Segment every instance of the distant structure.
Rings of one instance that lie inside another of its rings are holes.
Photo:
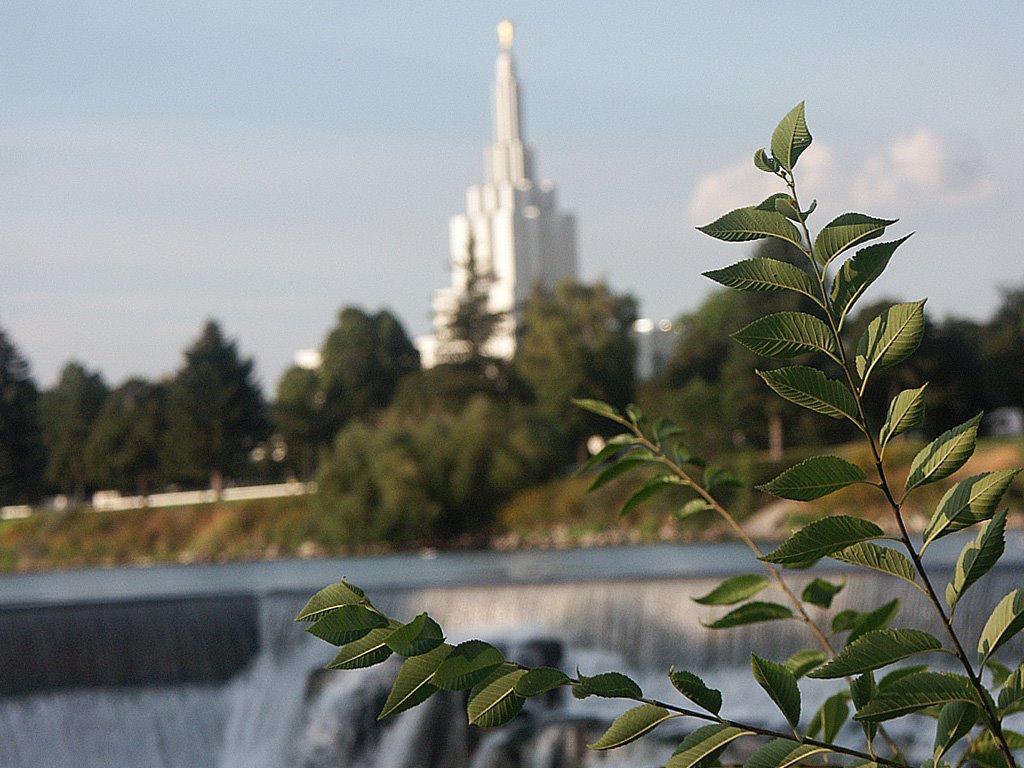
[[[484,350],[491,357],[509,360],[515,354],[518,312],[537,283],[549,287],[564,279],[577,279],[576,232],[574,216],[558,210],[554,183],[546,180],[535,184],[532,150],[522,141],[521,102],[512,54],[513,24],[505,19],[497,27],[500,46],[493,89],[494,142],[485,153],[487,182],[467,189],[467,211],[450,219],[451,287],[436,291],[433,303],[434,335],[416,339],[424,367],[463,360],[466,352],[449,331],[459,300],[466,295],[470,246],[477,274],[489,276],[488,309],[505,316]]]

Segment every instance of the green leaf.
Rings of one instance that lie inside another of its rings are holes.
[[[614,420],[622,418],[616,408],[609,404],[595,399],[577,398],[571,398],[571,404],[595,414],[601,416]]]
[[[609,462],[625,452],[630,448],[639,444],[639,439],[629,434],[622,433],[609,438],[602,449],[588,459],[575,473],[578,476],[588,473],[599,465]]]
[[[829,555],[831,558],[896,576],[912,584],[917,585],[915,567],[907,557],[897,550],[885,547],[875,543],[867,541],[851,545]]]
[[[527,674],[526,670],[509,665],[504,665],[496,670],[487,678],[472,689],[467,706],[467,711],[470,723],[479,727],[488,728],[502,725],[514,718],[523,707],[525,699],[514,691],[518,681]]]
[[[833,632],[838,632],[849,631],[855,626],[858,619],[861,615],[861,612],[851,609],[845,609],[834,615],[831,626]]]
[[[813,716],[808,728],[808,737],[815,738],[820,733],[824,741],[832,743],[850,716],[849,705],[850,693],[843,691],[828,698]]]
[[[713,629],[723,629],[738,626],[769,621],[793,618],[792,612],[788,607],[774,603],[756,601],[742,605],[715,621],[707,624],[702,623],[705,627]]]
[[[684,738],[667,764],[665,768],[692,768],[707,758],[714,758],[730,743],[740,737],[754,735],[752,731],[747,731],[731,726],[713,724],[699,728]]]
[[[777,705],[792,727],[796,728],[799,721],[801,706],[800,694],[795,676],[782,664],[762,658],[752,653],[752,670],[755,679]]]
[[[673,667],[669,673],[670,680],[678,692],[702,708],[714,714],[718,714],[722,705],[722,695],[720,691],[708,687],[701,678],[694,674],[685,670],[677,670]]]
[[[775,209],[789,220],[799,223],[801,220],[801,216],[794,203],[793,199],[787,195],[783,195],[775,201]]]
[[[528,671],[516,684],[515,690],[518,695],[528,698],[546,693],[569,682],[568,676],[560,670],[550,667],[538,667]]]
[[[380,720],[411,708],[423,702],[436,692],[437,688],[431,681],[434,673],[447,656],[451,649],[447,644],[441,644],[428,653],[408,658],[403,664],[399,671],[392,689],[378,718]]]
[[[677,475],[665,473],[654,476],[643,484],[627,501],[620,512],[620,517],[628,514],[645,501],[670,487],[682,485],[683,481]]]
[[[801,247],[800,233],[795,226],[782,215],[773,210],[769,211],[756,207],[745,207],[727,213],[711,223],[696,229],[714,238],[729,242],[740,242],[761,239],[767,237],[775,237]]]
[[[502,652],[488,643],[478,640],[469,640],[454,647],[435,673],[432,683],[441,689],[455,691],[471,688],[490,675],[493,671],[505,662]]]
[[[1006,595],[994,609],[982,631],[978,646],[978,652],[981,657],[981,664],[985,663],[991,654],[1021,630],[1024,626],[1024,589],[1018,588]]]
[[[757,370],[756,373],[778,394],[785,399],[810,410],[837,419],[847,418],[855,424],[859,424],[858,408],[853,394],[847,386],[839,381],[829,378],[818,369],[806,366],[792,366],[765,371]]]
[[[890,404],[885,422],[880,432],[879,439],[883,449],[893,437],[923,425],[925,420],[925,406],[924,393],[927,383],[919,388],[904,390],[895,397]]]
[[[731,605],[747,599],[761,592],[771,584],[769,579],[759,574],[746,574],[732,577],[724,581],[707,594],[700,597],[691,598],[696,602],[705,605]]]
[[[874,218],[860,213],[847,213],[839,216],[821,230],[815,240],[814,248],[815,256],[821,264],[827,266],[839,254],[849,248],[882,235],[887,227],[897,221]]]
[[[966,590],[989,571],[1003,554],[1005,545],[1004,533],[1008,510],[1003,510],[982,526],[976,538],[964,547],[959,557],[952,582],[946,586],[946,599],[951,608],[955,606]]]
[[[339,646],[355,641],[365,636],[372,630],[388,626],[388,620],[381,614],[362,605],[349,604],[318,613],[319,618],[305,631],[331,644]]]
[[[768,155],[765,149],[761,148],[756,151],[754,155],[754,165],[760,170],[770,173],[774,173],[778,171],[780,167],[778,161]]]
[[[676,514],[677,520],[683,520],[705,511],[711,510],[714,508],[703,499],[698,498],[688,501]]]
[[[617,748],[636,740],[651,731],[658,725],[669,719],[681,716],[672,714],[667,710],[661,707],[649,704],[644,704],[629,710],[617,718],[599,739],[588,747],[595,750],[605,750]]]
[[[911,236],[909,235],[899,240],[874,244],[858,251],[856,255],[846,261],[834,279],[830,293],[834,312],[841,321],[871,284],[882,274],[895,250]]]
[[[884,536],[884,532],[879,526],[863,519],[845,515],[837,515],[820,519],[809,524],[795,533],[776,550],[759,558],[764,561],[790,567],[805,567],[813,564],[823,557],[831,555],[853,544],[869,539]]]
[[[1004,716],[1016,712],[1024,711],[1024,664],[1005,677],[999,694],[998,703],[1000,714]],[[988,663],[991,667],[993,662],[990,658]]]
[[[873,674],[869,672],[854,679],[850,687],[851,696],[856,707],[859,709],[863,708],[876,694],[878,690],[876,686]]]
[[[822,578],[815,578],[807,584],[802,593],[801,600],[826,609],[830,607],[834,598],[845,586],[846,582],[844,577],[839,584],[834,584]]]
[[[844,650],[833,659],[807,675],[816,679],[830,679],[844,677],[879,669],[888,665],[917,654],[942,650],[942,644],[928,632],[912,629],[897,629],[893,630],[878,630],[867,632],[848,644]]]
[[[742,484],[739,480],[731,471],[713,464],[707,466],[704,471],[704,484],[706,489],[711,490],[717,487],[735,487]]]
[[[842,489],[854,483],[866,480],[866,475],[862,469],[846,460],[835,456],[817,456],[806,460],[788,469],[766,484],[758,485],[758,489],[779,497],[799,501],[811,501]],[[846,545],[840,543],[839,548]]]
[[[899,717],[929,707],[943,705],[956,700],[976,705],[978,701],[976,692],[966,677],[946,673],[922,672],[903,679],[898,687],[880,691],[854,716],[858,721],[881,722]]]
[[[979,712],[976,706],[962,701],[957,701],[944,704],[939,713],[933,750],[933,760],[937,763],[947,751],[951,747],[971,730],[978,720]]]
[[[595,695],[607,698],[642,698],[642,690],[634,681],[624,674],[617,672],[608,672],[589,677],[577,674],[578,683],[574,688],[579,688],[588,695]]]
[[[1021,470],[1013,469],[979,474],[961,481],[948,490],[941,499],[925,531],[924,543],[925,547],[934,540],[991,518],[998,504],[1012,482]]]
[[[900,609],[900,599],[895,599],[874,610],[860,615],[856,620],[847,639],[847,644],[852,643],[858,638],[870,632],[886,628],[898,614]]]
[[[774,158],[788,171],[792,171],[800,155],[812,143],[812,137],[808,130],[805,118],[804,103],[800,101],[780,122],[773,133],[771,141],[771,151]]]
[[[881,690],[897,686],[905,677],[930,670],[928,664],[919,664],[903,667],[899,667],[889,672],[877,682],[877,688]]]
[[[316,593],[306,604],[294,621],[317,621],[323,614],[346,605],[368,604],[363,591],[353,585],[347,584],[344,580],[340,583],[328,586]]]
[[[912,462],[906,484],[906,493],[916,487],[943,479],[962,467],[972,455],[975,449],[978,429],[983,414],[979,414],[968,421],[942,434],[918,453]]]
[[[327,665],[326,669],[344,669],[349,670],[370,667],[382,662],[391,656],[392,652],[385,642],[393,630],[401,626],[398,622],[390,622],[388,627],[373,630],[362,638],[344,645],[332,661]]]
[[[804,270],[790,263],[768,258],[750,258],[721,269],[704,272],[703,276],[728,287],[747,292],[768,292],[782,290],[792,290],[807,296],[820,303],[815,293],[815,286],[809,274]]]
[[[985,665],[989,670],[992,676],[992,685],[996,687],[1002,687],[1014,672],[1010,668],[998,661],[990,658]]]
[[[788,739],[778,738],[773,740],[753,753],[744,764],[742,768],[788,768],[799,763],[812,755],[829,751],[824,748],[807,744],[801,744]]]
[[[588,488],[588,492],[594,491],[629,471],[645,465],[649,462],[647,458],[635,458],[631,454],[618,460],[603,470]]]
[[[926,299],[921,301],[893,305],[871,321],[859,342],[855,362],[857,371],[862,381],[862,391],[873,371],[887,369],[901,362],[911,355],[918,348],[924,333],[924,306]]]
[[[424,612],[408,623],[392,632],[387,639],[387,645],[397,654],[408,657],[417,656],[433,650],[443,643],[444,637],[441,627]]]
[[[755,353],[766,357],[784,359],[808,353],[822,352],[836,360],[836,348],[834,338],[830,329],[821,319],[807,313],[792,311],[786,311],[766,315],[732,334],[733,338]]]
[[[795,652],[786,662],[786,667],[794,676],[798,680],[809,672],[828,660],[828,656],[822,651],[814,649],[808,649]]]

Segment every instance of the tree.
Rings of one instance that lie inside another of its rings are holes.
[[[637,316],[636,300],[630,296],[614,294],[603,282],[589,285],[564,281],[551,289],[537,287],[524,309],[521,336],[513,363],[515,372],[532,391],[538,409],[559,423],[578,442],[606,426],[571,407],[571,398],[596,398],[624,407],[634,396],[636,347],[632,335],[632,328]]]
[[[1015,406],[1024,408],[1024,285],[1016,288],[1004,290],[1001,304],[991,321],[986,325],[984,345],[982,351],[987,372],[986,383],[994,406]]]
[[[170,479],[194,484],[209,479],[214,489],[220,486],[223,476],[239,472],[245,467],[249,451],[267,435],[268,427],[263,399],[253,374],[254,365],[252,359],[241,359],[235,343],[225,338],[217,322],[209,319],[196,341],[184,353],[185,363],[169,384],[167,400],[167,435],[164,450],[164,466]]]
[[[94,423],[85,446],[85,465],[90,481],[100,487],[109,488],[128,493],[148,494],[155,488],[161,478],[160,471],[161,448],[166,430],[166,386],[133,377],[109,393]]]
[[[420,367],[419,355],[401,324],[393,314],[383,309],[372,316],[358,308],[349,306],[341,310],[336,327],[330,331],[321,348],[321,359],[319,393],[322,400],[323,434],[328,442],[351,419],[364,416],[384,407],[389,403],[400,380]]]
[[[84,500],[88,480],[85,455],[86,442],[109,391],[100,373],[88,371],[80,362],[72,361],[66,364],[55,387],[44,392],[39,400],[44,442],[47,455],[45,477],[50,486],[79,504]]]
[[[0,328],[0,503],[6,504],[23,503],[35,500],[38,495],[42,478],[43,458],[41,428],[38,407],[38,393],[30,372],[29,365],[2,328]]]
[[[505,362],[492,354],[489,347],[492,340],[505,323],[509,322],[509,312],[495,311],[491,306],[491,289],[495,281],[494,272],[482,267],[476,253],[475,242],[471,237],[467,244],[465,262],[458,266],[464,280],[461,293],[457,296],[455,309],[443,333],[441,342],[443,362],[465,365],[474,370],[486,373],[492,378],[497,378]]]
[[[317,452],[321,446],[329,443],[329,437],[325,433],[322,416],[323,400],[319,394],[320,378],[317,371],[294,366],[287,370],[279,381],[275,401],[271,408],[271,418],[275,430],[287,447],[286,465],[301,479],[309,479],[314,472]]]

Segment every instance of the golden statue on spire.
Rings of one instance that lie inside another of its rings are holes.
[[[512,48],[514,36],[514,29],[512,21],[508,19],[504,19],[497,25],[497,32],[501,49],[503,52],[510,52]]]

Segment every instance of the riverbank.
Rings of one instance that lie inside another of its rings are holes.
[[[333,546],[318,521],[314,496],[308,495],[273,499],[222,501],[173,507],[97,511],[87,508],[0,522],[0,572],[9,573],[81,568],[306,559],[359,554]],[[450,550],[520,550],[717,541],[732,538],[728,527],[708,513],[679,522],[674,513],[686,497],[659,499],[622,519],[618,512],[636,485],[627,478],[587,495],[588,478],[563,478],[517,494],[502,509],[490,534],[452,542],[422,541],[414,549],[427,553]],[[817,515],[847,513],[870,518],[891,529],[892,518],[871,486],[856,486],[810,505],[779,501],[750,490],[734,491],[733,506],[753,537],[777,541]],[[974,457],[953,479],[993,470],[1024,466],[1024,440],[982,440]],[[910,527],[921,531],[948,484],[942,483],[920,489],[905,508]],[[1010,527],[1024,528],[1024,481],[1018,478],[1003,501],[1011,509]],[[908,443],[893,453],[891,480],[899,486],[917,446]],[[762,482],[777,471],[776,465],[760,460],[747,462],[748,483]],[[836,452],[862,464],[867,458],[853,448],[837,448]],[[395,549],[380,545],[360,551],[364,554],[383,554]],[[804,458],[789,456],[788,463]]]

